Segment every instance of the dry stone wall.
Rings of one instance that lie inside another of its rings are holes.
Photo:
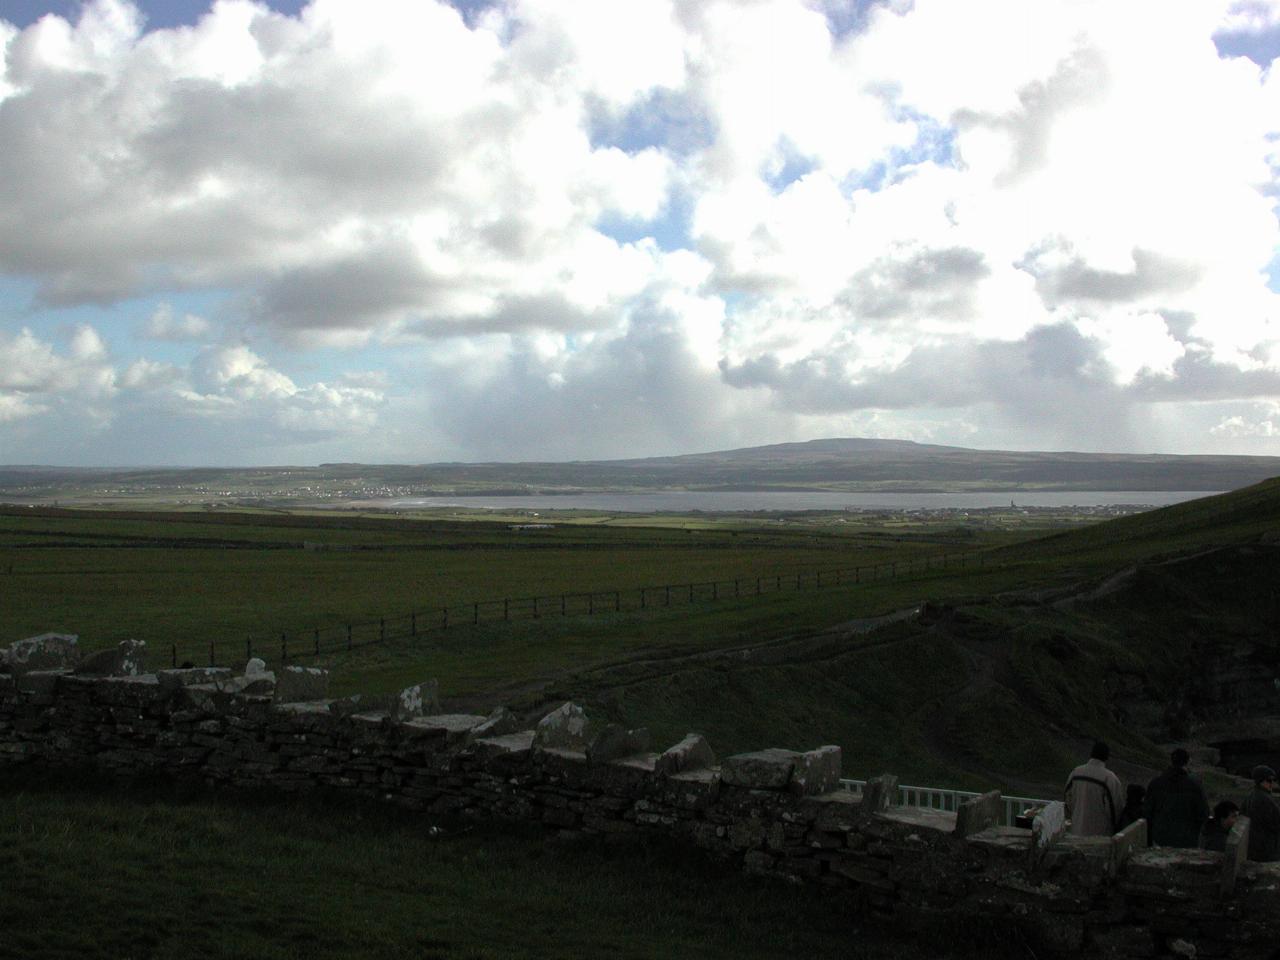
[[[896,807],[894,778],[876,778],[860,798],[840,788],[841,756],[838,746],[802,751],[771,749],[721,759],[695,734],[660,754],[649,750],[646,732],[597,726],[572,703],[553,710],[532,730],[501,709],[488,717],[440,713],[432,682],[385,699],[327,698],[324,673],[292,667],[272,674],[256,663],[241,677],[215,668],[143,672],[137,646],[85,663],[63,637],[0,657],[0,751],[0,771],[15,764],[90,769],[123,777],[157,773],[221,784],[286,791],[328,791],[393,802],[442,816],[539,823],[552,830],[621,837],[665,835],[751,873],[840,890],[852,909],[883,913],[914,925],[987,923],[1027,938],[1039,956],[1156,957],[1280,958],[1280,866],[1243,862],[1238,829],[1227,854],[1146,848],[1144,823],[1113,838],[1064,838],[1052,810],[1032,831],[997,826],[998,794],[979,796],[955,814]]]

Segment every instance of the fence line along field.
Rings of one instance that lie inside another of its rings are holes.
[[[1014,540],[1010,534],[925,530],[912,534],[809,524],[691,522],[689,529],[558,525],[532,530],[515,524],[250,514],[220,516],[12,509],[0,515],[0,590],[10,639],[51,630],[78,633],[88,649],[132,638],[148,641],[153,659],[207,662],[211,643],[219,662],[243,661],[248,652],[278,661],[283,633],[287,655],[314,654],[317,630],[323,653],[346,649],[347,625],[352,625],[352,646],[399,636],[438,635],[448,612],[450,633],[483,640],[494,621],[528,620],[519,636],[587,635],[627,619],[639,635],[667,642],[690,606],[712,601],[721,631],[732,639],[816,605],[818,617],[841,616],[828,600],[809,599],[811,588],[846,590],[863,580],[925,575],[983,546]]]

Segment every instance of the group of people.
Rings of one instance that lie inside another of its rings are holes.
[[[1108,836],[1141,818],[1147,820],[1150,845],[1224,851],[1228,835],[1240,814],[1250,818],[1248,859],[1263,862],[1280,861],[1280,798],[1277,794],[1277,773],[1272,767],[1261,765],[1252,769],[1254,788],[1242,804],[1223,798],[1210,809],[1203,784],[1187,770],[1190,758],[1186,749],[1178,748],[1171,753],[1170,767],[1145,786],[1131,784],[1126,792],[1116,774],[1107,767],[1110,751],[1107,743],[1099,741],[1093,745],[1089,761],[1073,770],[1066,784],[1065,805],[1073,836]]]

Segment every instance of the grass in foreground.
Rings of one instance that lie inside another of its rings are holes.
[[[49,782],[29,773],[9,775],[0,789],[0,873],[7,881],[0,902],[1,958],[339,958],[542,958],[607,956],[623,958],[891,958],[895,960],[992,955],[951,939],[945,947],[855,919],[837,895],[742,877],[705,857],[670,845],[607,847],[594,842],[567,844],[539,831],[492,828],[432,835],[424,817],[372,804],[200,796],[157,785],[129,790],[74,781]]]

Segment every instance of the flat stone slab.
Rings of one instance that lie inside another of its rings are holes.
[[[695,733],[689,733],[677,744],[663,752],[656,763],[655,772],[662,776],[671,776],[684,771],[712,767],[716,761],[716,757],[705,737]]]
[[[594,737],[586,750],[588,758],[594,763],[605,763],[648,752],[650,744],[650,737],[647,729],[628,730],[616,724],[608,724]]]
[[[442,736],[449,742],[465,739],[474,729],[486,720],[485,716],[461,714],[439,714],[430,716],[419,717],[399,724],[401,730],[409,734],[418,733],[434,736]]]
[[[479,738],[473,740],[471,746],[478,754],[489,757],[504,755],[515,755],[527,753],[532,749],[534,738],[534,730],[528,730],[493,737]]]
[[[232,677],[232,672],[229,668],[217,667],[197,667],[193,668],[180,668],[161,670],[156,673],[157,681],[162,688],[174,690],[189,686],[209,684],[227,680]]]
[[[59,679],[65,676],[71,676],[70,671],[63,669],[25,671],[14,676],[16,689],[21,692],[40,694],[48,694],[53,692]]]
[[[426,715],[439,714],[438,683],[434,678],[406,688],[396,695],[389,707],[389,713],[393,719],[403,721]]]
[[[953,812],[901,806],[890,808],[878,815],[883,818],[899,823],[907,824],[941,832],[949,833],[954,832],[956,816]]]
[[[77,635],[47,633],[10,643],[8,650],[8,670],[15,675],[35,671],[44,671],[74,667],[80,660]]]
[[[293,715],[318,715],[331,716],[331,700],[316,700],[316,701],[278,702],[272,704],[272,710],[277,713]]]
[[[595,735],[595,726],[587,717],[582,708],[570,702],[566,702],[543,717],[535,727],[534,748],[567,750],[584,754]]]
[[[801,796],[808,796],[822,794],[835,790],[839,786],[842,770],[842,750],[839,746],[828,745],[801,754],[797,757],[788,788],[791,793]]]
[[[472,730],[472,737],[477,738],[493,738],[520,731],[523,724],[506,706],[498,706],[483,721]]]
[[[127,640],[114,647],[97,651],[84,657],[75,668],[75,673],[93,676],[133,676],[143,674],[146,644],[142,641]]]
[[[274,689],[274,698],[277,703],[282,703],[328,699],[328,690],[329,676],[328,671],[315,667],[286,666],[276,675]]]
[[[724,783],[735,786],[757,789],[771,789],[780,790],[787,787],[800,754],[794,751],[774,748],[735,755],[723,759],[721,766],[721,775]]]

